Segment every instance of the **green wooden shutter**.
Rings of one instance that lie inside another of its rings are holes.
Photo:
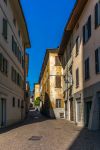
[[[6,40],[7,40],[7,20],[3,18],[3,35]]]

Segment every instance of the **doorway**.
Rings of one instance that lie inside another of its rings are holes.
[[[88,127],[89,122],[90,114],[92,103],[92,101],[88,101],[87,103],[86,101],[86,127]]]
[[[74,121],[73,112],[73,99],[71,99],[70,102],[70,120],[73,121]]]
[[[77,101],[77,122],[81,122],[81,102],[79,101]]]
[[[6,125],[6,99],[3,99],[2,97],[1,102],[1,127],[5,127]]]

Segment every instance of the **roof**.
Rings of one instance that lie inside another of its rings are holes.
[[[58,48],[54,49],[47,49],[45,54],[42,66],[39,79],[39,84],[40,82],[42,77],[47,64],[49,56],[49,53],[58,53]]]
[[[73,9],[71,14],[65,27],[61,43],[59,49],[59,54],[63,54],[67,44],[73,31],[73,30],[75,27],[81,15],[88,0],[76,0],[76,2]]]
[[[30,48],[31,47],[29,35],[27,25],[23,11],[22,6],[20,0],[12,0],[8,1],[11,3],[12,8],[15,13],[14,15],[16,15],[16,19],[20,21],[18,23],[20,27],[22,32],[21,31],[23,39],[25,47],[26,48]]]

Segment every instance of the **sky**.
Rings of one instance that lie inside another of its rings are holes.
[[[29,54],[29,71],[27,79],[29,81],[31,90],[33,90],[34,84],[38,82],[39,77],[43,61],[45,53],[47,48],[56,48],[59,46],[63,35],[64,29],[69,17],[76,0],[21,0],[21,2],[23,10],[25,16],[30,38],[31,44],[31,48],[30,48],[26,50]]]

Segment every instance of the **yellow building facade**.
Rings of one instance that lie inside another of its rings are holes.
[[[34,100],[37,100],[35,99],[40,97],[40,85],[37,83],[35,83],[34,86]]]
[[[62,84],[63,76],[62,78],[63,70],[59,60],[58,53],[58,49],[48,49],[46,52],[44,60],[42,67],[39,81],[40,85],[40,96],[42,103],[42,110],[44,114],[53,118],[64,118],[64,104]]]

